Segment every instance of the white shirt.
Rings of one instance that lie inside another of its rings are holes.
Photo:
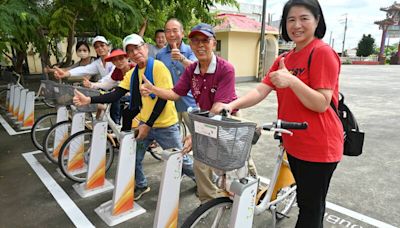
[[[112,63],[113,62],[106,62],[105,67],[103,64],[101,58],[99,58],[87,65],[74,68],[68,71],[70,72],[71,77],[75,77],[89,75],[100,75],[101,80],[102,79],[108,75],[110,75],[109,76],[111,80],[111,74],[113,71],[115,67]]]

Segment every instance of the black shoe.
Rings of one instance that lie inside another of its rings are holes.
[[[150,191],[150,187],[146,186],[147,187],[138,188],[140,187],[135,187],[134,195],[134,199],[135,201],[140,199],[141,198],[143,194],[148,193]]]

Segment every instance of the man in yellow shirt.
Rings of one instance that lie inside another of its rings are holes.
[[[124,38],[123,43],[124,49],[131,60],[137,63],[136,67],[128,72],[117,88],[111,93],[95,97],[86,97],[79,92],[74,98],[74,105],[85,105],[91,103],[107,103],[123,96],[129,91],[131,95],[130,102],[130,109],[135,117],[139,113],[138,117],[141,122],[138,128],[139,132],[136,138],[137,142],[135,180],[135,200],[139,199],[143,194],[150,191],[147,180],[144,174],[142,164],[146,150],[150,143],[154,140],[164,149],[176,148],[181,149],[182,145],[179,129],[177,113],[173,101],[169,101],[153,96],[142,97],[139,90],[139,86],[143,81],[142,77],[146,74],[146,78],[153,78],[153,83],[159,87],[167,89],[173,88],[172,78],[168,69],[163,63],[148,56],[148,47],[140,36],[136,34],[132,34]],[[189,156],[184,155],[182,172],[189,177],[195,180],[193,169],[193,162]]]

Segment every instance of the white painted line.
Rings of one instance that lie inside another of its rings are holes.
[[[37,160],[34,156],[34,154],[41,153],[41,151],[34,151],[32,152],[24,153],[22,155],[30,165],[35,172],[43,183],[53,196],[57,202],[65,212],[75,226],[84,228],[89,227],[95,227],[88,219],[72,200],[51,176]]]
[[[12,128],[4,118],[0,115],[0,122],[1,124],[5,129],[8,133],[8,134],[12,136],[15,135],[22,134],[30,132],[30,130],[23,131],[17,132]]]
[[[328,208],[335,211],[340,213],[351,217],[368,224],[372,225],[376,227],[383,228],[397,228],[393,226],[375,219],[369,217],[359,213],[351,210],[329,202],[326,202],[326,208]]]

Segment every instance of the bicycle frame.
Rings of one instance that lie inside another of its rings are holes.
[[[230,221],[230,227],[251,227],[253,222],[254,215],[258,215],[267,210],[271,211],[273,219],[272,223],[272,227],[276,227],[276,205],[285,199],[296,190],[296,186],[292,186],[294,179],[287,164],[285,164],[284,159],[285,151],[281,145],[277,156],[271,180],[269,180],[267,193],[260,203],[256,206],[256,195],[260,180],[257,180],[251,177],[247,177],[240,180],[236,179],[231,185],[230,191],[234,193],[232,211]],[[286,192],[277,198],[277,191],[283,187],[286,187],[290,185],[290,190]]]
[[[277,156],[276,160],[276,164],[274,168],[273,174],[271,179],[269,185],[266,195],[255,209],[255,215],[258,215],[263,212],[267,209],[283,200],[286,196],[290,194],[297,189],[295,185],[291,190],[287,192],[280,198],[276,198],[277,191],[282,188],[291,185],[295,182],[293,177],[290,171],[290,169],[286,160],[284,160],[285,154],[284,148],[280,145],[280,150]]]

